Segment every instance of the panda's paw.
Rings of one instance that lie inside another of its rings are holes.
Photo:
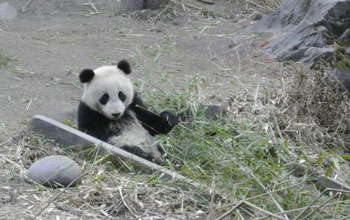
[[[133,146],[125,145],[120,148],[126,151],[149,161],[155,163],[159,165],[162,165],[164,162],[162,157],[162,153],[160,152],[158,147],[156,148],[143,149],[137,146]]]
[[[180,117],[175,114],[168,111],[165,111],[160,114],[160,117],[161,115],[163,121],[167,123],[172,127],[176,125],[180,122]]]

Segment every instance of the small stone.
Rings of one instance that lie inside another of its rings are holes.
[[[331,72],[331,76],[332,75],[337,79],[341,86],[345,89],[350,90],[350,71],[346,69],[335,69]]]
[[[263,14],[258,12],[259,13],[254,13],[252,17],[252,20],[255,21],[261,20],[261,19],[263,16]]]
[[[82,171],[80,167],[76,162],[69,158],[65,156],[58,155],[55,155],[42,158],[32,164],[28,171],[28,176],[35,181],[46,186],[54,188],[62,187],[73,186],[80,182],[80,176],[82,175]]]
[[[164,6],[170,2],[166,0],[121,0],[120,5],[120,10],[122,13],[135,11],[139,10],[148,9],[155,10],[160,9]]]
[[[120,10],[122,13],[136,11],[136,10],[140,10],[144,9],[144,1],[142,0],[121,0],[120,6]]]
[[[205,113],[206,118],[214,120],[218,119],[218,117],[222,115],[222,110],[220,106],[216,105],[209,105],[206,110]]]

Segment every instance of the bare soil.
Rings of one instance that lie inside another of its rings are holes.
[[[30,117],[36,114],[42,114],[61,121],[67,119],[72,120],[82,91],[77,75],[84,68],[95,68],[102,65],[115,63],[124,58],[129,59],[133,66],[133,79],[143,81],[156,88],[162,86],[161,80],[165,78],[173,83],[176,88],[185,84],[194,76],[200,76],[208,82],[203,88],[210,102],[221,102],[230,96],[232,92],[241,89],[241,83],[247,87],[255,87],[259,84],[268,84],[278,71],[278,65],[260,54],[257,41],[248,36],[239,36],[239,31],[250,22],[249,18],[254,13],[241,5],[235,4],[230,1],[219,1],[212,6],[195,1],[176,6],[168,10],[137,12],[121,15],[118,11],[118,1],[107,0],[103,1],[93,1],[98,13],[83,0],[63,0],[57,1],[35,0],[22,12],[27,2],[22,0],[0,1],[0,4],[7,2],[18,10],[17,16],[10,20],[0,20],[0,55],[9,59],[9,65],[0,69],[1,78],[0,83],[0,138],[17,132],[25,127]]]

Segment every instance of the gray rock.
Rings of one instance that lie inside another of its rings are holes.
[[[169,0],[148,0],[145,2],[147,2],[145,6],[145,8],[149,9],[154,10],[160,9],[169,3]]]
[[[350,191],[350,187],[344,184],[330,178],[325,177],[323,176],[319,176],[316,183],[317,185],[322,186],[322,188],[326,189],[330,189],[343,190]]]
[[[144,9],[144,0],[122,0],[120,4],[120,11],[123,12],[128,12],[133,11],[140,10]]]
[[[317,62],[321,58],[328,59],[332,57],[332,56],[336,51],[336,49],[334,48],[326,48],[328,47],[322,48],[314,47],[310,47],[308,48],[307,48],[303,55],[298,61],[302,62],[303,63],[309,64],[309,67],[313,67]]]
[[[214,120],[219,119],[217,118],[221,116],[223,112],[220,106],[216,105],[211,105],[207,106],[205,113],[206,118]]]
[[[69,158],[65,156],[58,155],[55,155],[42,158],[32,164],[28,171],[28,176],[35,181],[46,186],[54,188],[61,187],[74,186],[80,182],[80,177],[82,174],[82,170],[76,162]]]
[[[341,69],[334,69],[332,73],[331,73],[338,81],[342,87],[348,90],[350,90],[350,72],[349,70]]]
[[[336,33],[342,29],[346,30],[349,22],[345,20],[348,16],[348,12],[350,9],[350,0],[287,0],[279,6],[277,10],[270,14],[265,16],[258,22],[243,31],[247,33],[252,32],[269,33],[274,35],[274,39],[264,48],[265,52],[274,58],[280,60],[287,60],[302,61],[312,66],[319,57],[324,55],[323,52],[327,53],[331,52],[327,46],[332,44],[344,33]],[[327,48],[323,50],[313,50],[317,55],[311,52],[308,48]]]
[[[254,13],[252,17],[252,20],[255,21],[261,20],[261,19],[263,16],[263,14],[259,12],[255,13]]]
[[[120,11],[123,12],[130,12],[138,10],[147,9],[155,10],[160,8],[169,2],[170,1],[164,0],[121,0],[120,7]]]
[[[64,124],[58,122],[52,119],[48,118],[44,116],[34,116],[31,120],[29,125],[30,129],[31,129],[44,134],[49,137],[53,139],[59,140],[59,143],[66,146],[77,145],[85,146],[86,145],[95,144],[94,142],[86,140],[91,136],[86,135],[86,138],[84,135],[85,139],[79,136],[83,133],[71,127]],[[97,146],[100,143],[96,143]]]

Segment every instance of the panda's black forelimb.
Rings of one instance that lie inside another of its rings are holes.
[[[145,130],[146,129],[149,133],[149,134],[153,136],[159,134],[166,134],[170,131],[171,131],[174,126],[179,123],[179,117],[173,113],[166,111],[163,112],[159,115],[149,111],[144,104],[141,98],[135,93],[135,95],[132,103],[130,106],[131,110],[135,112],[137,118],[141,123]]]
[[[128,152],[145,159],[149,161],[156,162],[157,164],[161,164],[161,161],[154,160],[156,159],[150,154],[144,151],[140,148],[136,146],[133,146],[125,145],[120,148]]]
[[[79,130],[99,139],[106,142],[109,136],[109,134],[107,131],[108,126],[110,122],[111,121],[104,116],[88,107],[85,103],[81,101],[79,104],[78,111],[78,119],[77,117],[78,124],[78,128]]]

